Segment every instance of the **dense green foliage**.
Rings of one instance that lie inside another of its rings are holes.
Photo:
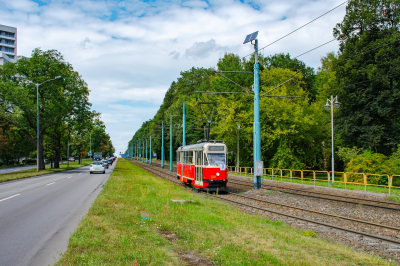
[[[8,63],[0,67],[0,104],[1,112],[0,119],[1,123],[0,142],[0,158],[5,162],[22,157],[36,157],[37,143],[37,133],[39,136],[39,169],[45,169],[45,159],[55,163],[55,168],[59,167],[62,156],[66,157],[68,143],[72,144],[71,155],[81,156],[82,152],[88,149],[90,132],[94,128],[101,129],[103,138],[99,142],[103,141],[108,147],[107,152],[114,153],[109,136],[105,133],[103,124],[94,122],[100,115],[90,109],[92,104],[88,102],[89,90],[86,83],[70,64],[64,61],[63,56],[56,50],[43,51],[35,48],[30,58],[23,58],[14,63]],[[40,131],[37,132],[37,116],[39,112]],[[37,103],[37,84],[39,84],[39,107]]]
[[[259,55],[260,71],[260,90],[262,95],[282,83],[292,78],[292,80],[267,95],[277,96],[302,96],[294,99],[262,97],[260,101],[260,110],[262,150],[262,158],[266,167],[300,169],[331,169],[331,123],[330,112],[326,112],[323,107],[326,103],[326,99],[337,95],[341,104],[340,109],[334,109],[336,170],[348,169],[378,173],[390,171],[394,174],[395,160],[389,159],[395,156],[399,139],[398,107],[400,103],[399,79],[400,43],[400,0],[351,0],[348,4],[345,17],[333,30],[334,37],[340,42],[340,49],[321,58],[321,67],[316,71],[298,59],[294,59],[288,54],[277,54],[264,57]],[[171,85],[158,112],[153,119],[144,123],[131,139],[128,146],[151,136],[156,139],[153,143],[153,150],[160,154],[161,121],[166,125],[165,143],[167,160],[169,156],[169,128],[170,116],[173,115],[173,151],[182,144],[182,104],[186,102],[187,130],[187,145],[203,138],[205,115],[196,102],[216,102],[211,132],[211,139],[223,140],[231,152],[229,165],[236,165],[237,124],[240,124],[240,166],[252,166],[253,133],[253,96],[249,94],[200,94],[195,91],[232,92],[250,92],[253,82],[253,75],[242,73],[222,73],[228,80],[214,71],[253,71],[254,58],[242,58],[233,54],[225,54],[217,64],[217,69],[194,68],[181,73],[181,77]],[[360,156],[366,150],[373,150],[371,158]],[[391,160],[390,166],[381,165],[374,170],[374,165]],[[210,108],[204,111],[209,117],[212,112]]]
[[[335,65],[335,69],[340,80],[341,88],[339,95],[342,105],[338,119],[337,128],[341,133],[344,145],[370,149],[388,155],[393,151],[399,142],[399,126],[397,122],[400,101],[399,66],[400,59],[399,55],[400,51],[399,33],[400,19],[400,0],[353,0],[348,3],[346,15],[343,20],[334,30],[334,35],[340,42],[339,57]]]

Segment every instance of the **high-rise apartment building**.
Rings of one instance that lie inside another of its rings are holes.
[[[17,60],[17,28],[3,25],[0,25],[0,65],[3,65],[4,63],[11,62],[16,62]]]

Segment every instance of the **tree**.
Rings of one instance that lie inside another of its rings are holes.
[[[82,109],[86,109],[91,105],[88,101],[89,92],[87,85],[79,74],[73,70],[72,66],[64,60],[61,54],[55,50],[43,51],[38,48],[32,52],[31,58],[23,58],[14,64],[10,63],[3,66],[0,71],[0,98],[2,110],[1,121],[11,124],[23,132],[33,145],[37,146],[36,137],[37,131],[37,127],[36,123],[37,119],[36,88],[35,82],[41,84],[39,90],[39,118],[40,122],[39,139],[39,169],[45,169],[44,158],[43,140],[49,129],[60,121]],[[47,81],[55,78],[57,75],[63,78],[46,82]]]
[[[400,24],[400,2],[396,0],[350,0],[344,18],[334,29],[334,35],[340,42],[339,57],[335,69],[342,88],[339,92],[339,96],[341,103],[340,114],[337,120],[337,129],[341,134],[345,145],[349,147],[355,146],[376,151],[388,155],[396,148],[399,142],[398,107],[400,103],[399,64],[400,42],[396,40],[400,38],[399,28]]]

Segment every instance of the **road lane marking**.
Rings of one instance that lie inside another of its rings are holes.
[[[51,182],[53,183],[46,184],[46,186],[51,185],[57,183],[55,182]]]
[[[12,196],[10,196],[8,197],[0,200],[0,202],[3,201],[5,201],[6,200],[17,196],[21,194],[16,194]]]

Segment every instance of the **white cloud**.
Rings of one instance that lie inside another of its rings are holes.
[[[90,99],[94,109],[101,112],[117,152],[125,150],[127,142],[144,121],[153,117],[171,83],[179,77],[179,73],[192,67],[214,67],[225,51],[232,52],[244,56],[253,52],[251,44],[241,45],[246,35],[257,30],[260,47],[265,46],[341,3],[339,0],[288,0],[274,1],[256,0],[252,1],[222,0],[196,1],[167,0],[143,2],[137,0],[115,1],[51,0],[41,1],[48,3],[40,6],[30,0],[0,0],[0,24],[18,27],[18,54],[29,56],[34,48],[56,49],[64,55],[65,60],[71,63],[76,71],[80,73],[88,84],[91,91]],[[265,55],[283,52],[295,56],[332,39],[332,29],[344,16],[346,10],[344,6],[260,52]],[[337,43],[335,42],[299,58],[314,67],[318,67],[321,55],[337,50]]]
[[[199,59],[203,59],[209,57],[212,52],[217,51],[225,51],[225,52],[229,49],[228,46],[223,47],[216,44],[216,41],[213,39],[208,40],[210,41],[204,42],[195,42],[192,47],[186,50],[184,55],[188,58]]]
[[[187,1],[183,2],[183,4],[182,5],[187,7],[198,8],[207,8],[208,6],[207,2],[196,0],[198,1]]]

